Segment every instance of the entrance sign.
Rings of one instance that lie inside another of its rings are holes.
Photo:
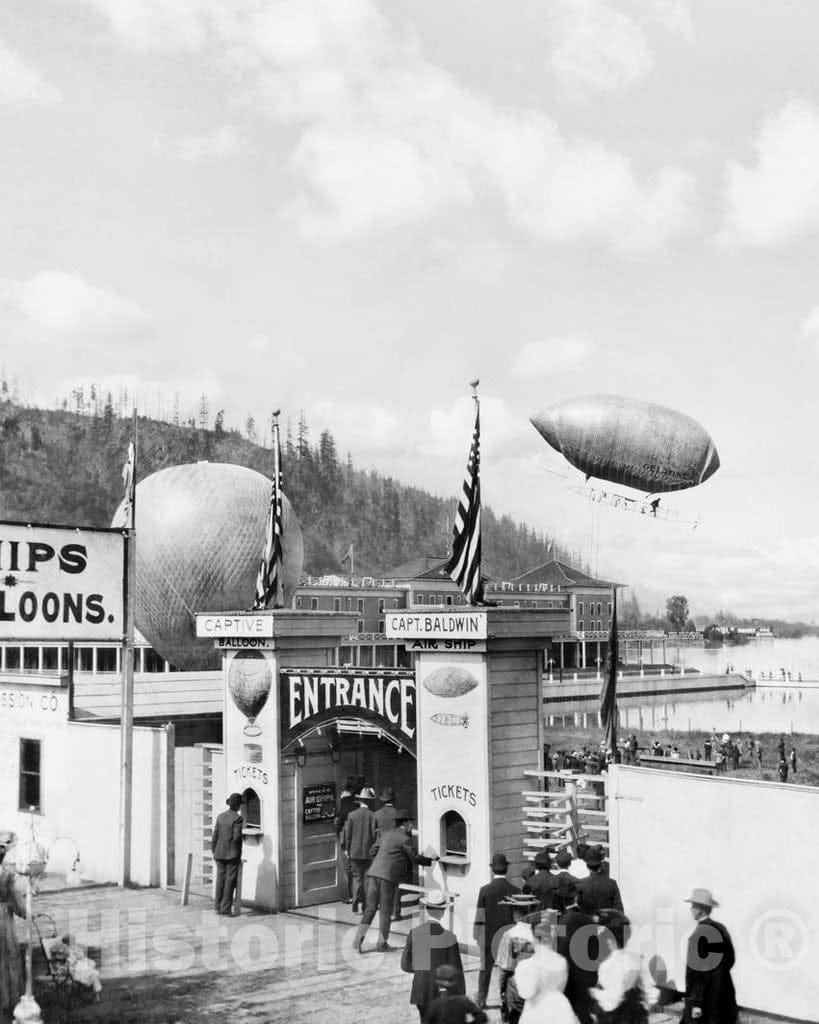
[[[279,672],[282,749],[286,749],[298,739],[322,725],[338,719],[360,719],[377,726],[401,742],[402,746],[414,748],[416,732],[416,686],[414,673],[407,670],[346,670],[342,671],[285,669]]]
[[[334,783],[322,783],[303,787],[302,792],[302,820],[304,825],[333,820],[336,813],[336,787]]]
[[[274,628],[272,616],[247,613],[236,612],[228,614],[196,614],[196,638],[208,638],[217,639],[223,637],[253,637],[272,638]]]
[[[428,638],[485,640],[487,636],[487,623],[486,612],[437,612],[433,613],[411,612],[388,612],[385,618],[385,634],[388,639],[419,639]]]
[[[121,530],[106,530],[0,522],[0,638],[55,640],[121,640],[124,630],[123,595],[124,538]]]

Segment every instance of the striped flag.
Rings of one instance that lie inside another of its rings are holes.
[[[617,620],[617,590],[614,586],[613,595],[612,614],[606,668],[600,695],[600,708],[601,724],[604,731],[606,748],[612,753],[613,757],[616,761],[617,741],[617,715],[616,686],[619,656],[618,651]]]
[[[273,430],[274,470],[270,501],[266,525],[265,545],[258,573],[253,611],[263,610],[269,606],[272,600],[274,607],[280,606],[277,602],[283,551],[283,496],[280,435],[277,411],[274,415]]]
[[[445,568],[450,577],[460,588],[471,604],[482,604],[484,600],[484,589],[481,574],[481,509],[479,472],[480,466],[480,410],[478,397],[476,392],[473,396],[475,403],[475,420],[468,462],[463,485],[463,492],[458,508],[454,525],[452,554]],[[472,388],[478,388],[476,382]]]
[[[122,475],[125,493],[123,508],[125,529],[134,530],[135,510],[135,486],[136,480],[135,447],[133,442],[129,442],[127,459],[123,466]]]

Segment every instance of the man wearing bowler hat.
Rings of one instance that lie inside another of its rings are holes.
[[[597,847],[590,847],[587,852],[585,859],[589,872],[588,877],[579,881],[578,888],[581,895],[581,905],[586,912],[593,916],[603,909],[615,909],[623,914],[624,910],[619,888],[616,881],[604,874],[601,870],[604,858],[601,849]]]
[[[512,925],[512,909],[505,901],[512,895],[520,891],[506,879],[509,865],[504,853],[496,853],[492,858],[490,866],[493,876],[492,880],[479,889],[473,932],[473,936],[481,953],[481,965],[478,978],[477,1004],[481,1009],[485,1008],[493,968],[495,963],[494,954],[497,947],[496,938],[502,930]]]
[[[388,941],[396,888],[407,869],[413,864],[429,866],[439,857],[427,857],[417,853],[410,840],[411,824],[411,813],[404,808],[396,811],[396,827],[378,836],[371,849],[374,858],[366,874],[366,906],[354,942],[356,950],[360,953],[363,940],[377,911],[379,915],[380,940],[377,947],[377,951],[391,951]]]
[[[380,798],[382,805],[375,813],[376,832],[377,836],[393,829],[396,824],[395,792],[394,787],[385,787],[382,792]],[[401,907],[400,892],[397,885],[406,879],[406,874],[397,881],[394,902],[392,910],[392,920],[400,920],[401,914]]]
[[[217,866],[217,872],[214,901],[214,909],[218,915],[231,915],[236,890],[243,838],[242,832],[243,820],[239,812],[242,802],[242,796],[237,793],[231,793],[226,801],[228,808],[217,816],[211,839],[212,854]]]
[[[419,902],[425,907],[427,920],[415,927],[409,932],[401,960],[401,970],[413,974],[410,1002],[417,1007],[422,1022],[426,1021],[428,1011],[438,994],[435,979],[436,971],[444,965],[448,965],[458,973],[452,988],[455,994],[464,995],[465,989],[462,964],[457,937],[440,923],[449,904],[449,897],[441,889],[427,893]]]
[[[727,927],[711,918],[711,910],[719,905],[709,890],[704,888],[695,888],[687,901],[691,906],[691,912],[696,924],[694,930],[688,940],[686,966],[685,1010],[683,1019],[686,1024],[735,1024],[738,1012],[733,982],[730,973],[735,961],[734,949]]]
[[[541,909],[558,909],[555,900],[557,893],[558,883],[555,875],[551,874],[551,856],[548,849],[541,849],[535,854],[534,863],[537,872],[527,880],[524,891],[535,895],[540,899]]]

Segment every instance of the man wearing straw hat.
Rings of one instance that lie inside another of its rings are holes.
[[[719,905],[707,888],[695,888],[687,901],[691,906],[691,912],[696,924],[694,930],[688,940],[686,966],[686,982],[684,1023],[692,1024],[735,1024],[738,1013],[734,987],[730,972],[735,962],[734,948],[729,934],[725,926],[711,918],[711,910]]]
[[[410,930],[402,955],[401,964],[402,971],[413,974],[410,1002],[417,1007],[422,1023],[426,1020],[427,1011],[438,996],[435,974],[440,967],[447,965],[457,971],[457,980],[452,987],[454,994],[465,995],[465,988],[462,964],[457,937],[440,923],[449,904],[449,897],[440,889],[428,892],[419,902],[426,908],[427,920]]]
[[[351,864],[353,879],[352,906],[353,912],[364,909],[365,897],[365,874],[370,865],[371,860],[370,851],[376,836],[375,818],[372,809],[376,794],[373,789],[364,787],[356,796],[358,807],[350,812],[345,822],[342,834],[342,847]]]
[[[514,925],[502,932],[495,960],[500,973],[501,1020],[516,1024],[523,1006],[523,1000],[519,997],[512,978],[518,963],[534,953],[535,941],[530,916],[540,910],[540,902],[537,895],[514,893],[501,903],[511,908]]]

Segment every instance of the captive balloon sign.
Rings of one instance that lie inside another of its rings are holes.
[[[104,640],[121,639],[124,627],[123,598],[124,539],[121,530],[32,525],[0,521],[0,639],[77,640]]]

